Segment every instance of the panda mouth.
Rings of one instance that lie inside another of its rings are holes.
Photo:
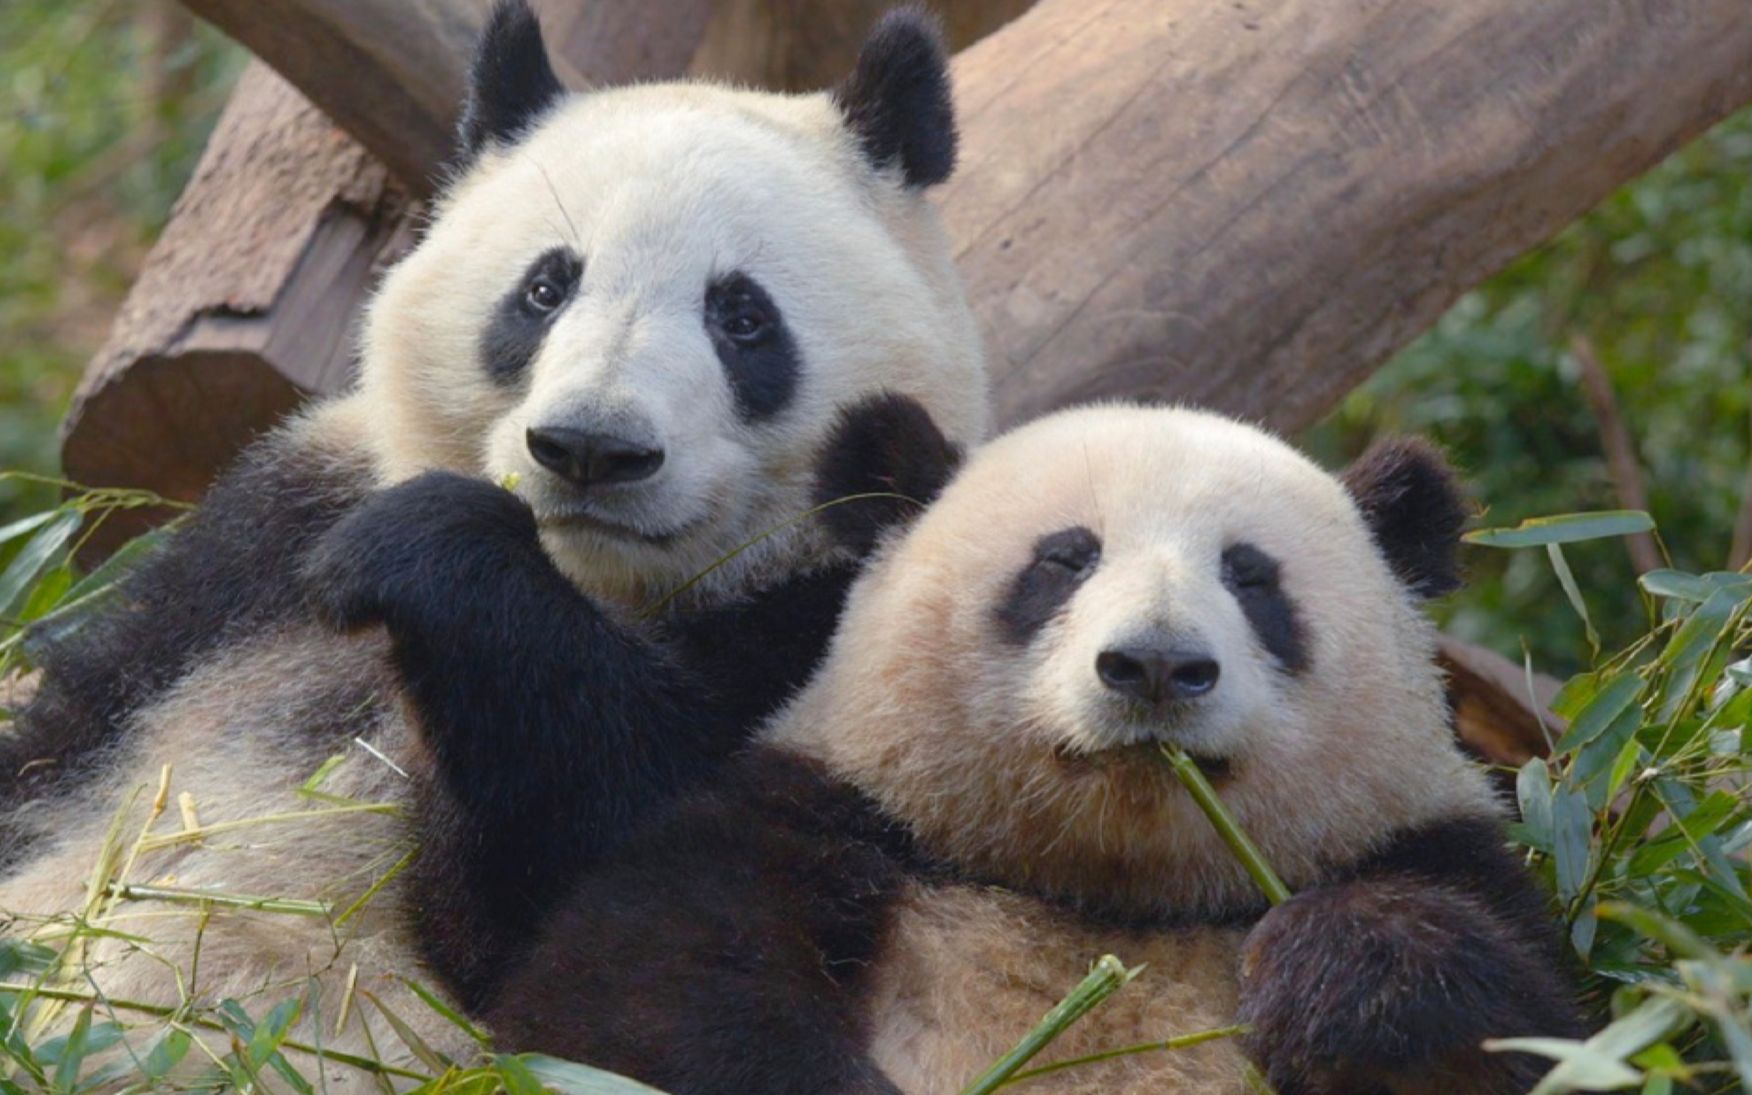
[[[695,528],[700,522],[694,521],[667,530],[649,531],[608,519],[586,510],[573,508],[557,511],[541,516],[539,524],[545,528],[581,529],[597,533],[616,540],[636,542],[657,547],[669,546]]]
[[[1115,746],[1091,752],[1058,750],[1058,756],[1062,762],[1075,766],[1100,769],[1116,766],[1159,766],[1166,772],[1168,765],[1159,742],[1151,740]],[[1229,758],[1196,754],[1189,751],[1188,755],[1203,774],[1214,784],[1221,784],[1232,777],[1232,764]]]

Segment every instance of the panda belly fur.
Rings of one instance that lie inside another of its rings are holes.
[[[1114,954],[1129,967],[1144,966],[1137,978],[1068,1029],[1030,1068],[1109,1049],[1213,1029],[1234,1023],[1241,927],[1200,926],[1150,931],[1095,927],[1030,897],[989,887],[914,881],[898,897],[882,951],[870,975],[870,1056],[906,1095],[952,1095],[1003,1054],[1074,986],[1103,954]],[[1029,1087],[1046,1095],[1091,1095],[1116,1091],[1170,1091],[1213,1095],[1244,1091],[1239,1041],[1228,1038],[1185,1049],[1138,1054],[1029,1081]]]
[[[341,639],[313,624],[280,628],[206,661],[129,721],[126,746],[115,749],[104,772],[74,794],[23,805],[33,829],[54,835],[0,882],[0,908],[20,919],[10,933],[42,932],[45,943],[62,941],[52,919],[87,907],[89,880],[106,853],[129,856],[150,823],[150,838],[173,836],[184,827],[178,798],[188,795],[207,837],[142,847],[126,877],[134,885],[324,902],[338,917],[407,855],[413,840],[401,811],[356,809],[299,795],[299,787],[333,755],[347,758],[321,782],[320,792],[362,804],[406,804],[410,779],[353,741],[364,741],[406,772],[418,773],[422,761],[395,693],[381,635]],[[342,926],[328,917],[216,907],[203,927],[197,904],[146,900],[116,901],[97,926],[151,940],[141,947],[119,938],[87,938],[72,988],[97,988],[109,999],[175,1007],[190,989],[202,1000],[236,999],[256,1019],[282,1000],[315,992],[291,1038],[413,1069],[420,1065],[389,1025],[356,995],[344,1025],[336,1029],[349,980],[371,993],[435,1049],[465,1060],[472,1048],[469,1039],[410,992],[400,977],[427,981],[393,880]],[[331,1062],[325,1075],[331,1090],[377,1089],[371,1074]],[[305,812],[314,819],[251,821]],[[294,1064],[311,1076],[315,1062],[300,1058]],[[229,1051],[222,1034],[213,1049]]]

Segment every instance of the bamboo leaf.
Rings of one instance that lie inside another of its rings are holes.
[[[15,606],[25,591],[40,572],[50,565],[82,522],[82,517],[77,511],[56,511],[54,519],[46,523],[19,551],[4,572],[0,572],[0,615],[12,615]]]
[[[1643,689],[1644,683],[1636,674],[1626,673],[1611,680],[1574,716],[1568,729],[1558,742],[1553,752],[1560,754],[1569,753],[1591,742],[1603,734],[1632,707]]]
[[[1678,711],[1678,707],[1692,692],[1704,671],[1710,654],[1716,650],[1742,602],[1731,590],[1719,590],[1691,612],[1656,661],[1666,671],[1667,677],[1659,709],[1661,720],[1671,719]]]
[[[1546,545],[1547,554],[1561,587],[1572,607],[1584,624],[1585,634],[1591,650],[1598,656],[1600,644],[1599,636],[1592,622],[1583,596],[1559,544],[1554,542]]]
[[[534,1054],[521,1055],[521,1061],[532,1075],[544,1086],[567,1095],[663,1095],[656,1089],[619,1075],[557,1058]]]
[[[5,544],[41,526],[51,520],[59,513],[66,512],[58,508],[48,510],[28,516],[12,522],[0,528],[0,544]]]
[[[1532,758],[1517,772],[1516,791],[1522,822],[1523,839],[1531,846],[1548,853],[1553,849],[1554,837],[1552,791],[1549,770],[1543,758]]]
[[[1620,510],[1586,512],[1529,519],[1512,528],[1484,529],[1466,533],[1463,541],[1476,545],[1499,548],[1521,548],[1587,541],[1627,535],[1654,530],[1655,524],[1648,514],[1640,511]]]
[[[1586,877],[1590,858],[1590,838],[1592,834],[1593,814],[1583,796],[1561,787],[1553,796],[1554,852],[1559,899],[1567,906],[1577,895]]]
[[[1700,603],[1719,590],[1734,590],[1742,597],[1752,594],[1752,576],[1729,571],[1711,572],[1702,576],[1669,569],[1657,569],[1645,573],[1638,578],[1639,586],[1654,597]]]

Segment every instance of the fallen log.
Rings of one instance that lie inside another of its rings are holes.
[[[83,377],[63,428],[63,469],[68,478],[91,485],[143,487],[175,500],[194,501],[241,447],[312,394],[336,389],[351,377],[355,316],[376,270],[409,241],[408,198],[376,160],[259,61],[242,75],[200,162],[98,354]],[[96,557],[171,514],[143,509],[116,513],[99,528],[86,548]]]

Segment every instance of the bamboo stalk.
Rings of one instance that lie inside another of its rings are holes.
[[[1142,967],[1129,970],[1113,955],[1105,955],[1097,961],[1089,974],[1007,1053],[965,1088],[961,1095],[988,1095],[1011,1080],[1025,1064],[1074,1023],[1136,976]]]
[[[1008,1082],[1014,1084],[1067,1069],[1148,1052],[1177,1050],[1247,1033],[1251,1028],[1245,1025],[1232,1025],[1169,1038],[1165,1040],[1130,1045],[1102,1051],[1079,1057],[1066,1059],[1047,1065],[1014,1074]]]
[[[1227,845],[1240,861],[1273,905],[1283,904],[1292,894],[1263,856],[1259,849],[1242,829],[1221,801],[1215,790],[1188,754],[1178,746],[1164,744],[1160,747],[1177,777],[1209,819]]]

